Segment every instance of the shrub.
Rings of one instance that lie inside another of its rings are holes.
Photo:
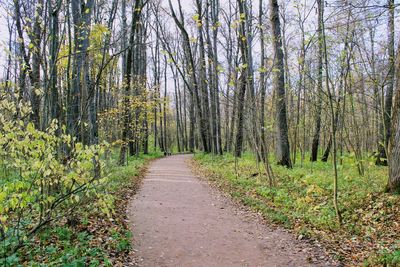
[[[6,257],[11,255],[22,246],[42,228],[47,224],[55,220],[64,220],[77,210],[80,204],[95,196],[97,187],[106,180],[102,177],[103,164],[101,157],[107,144],[89,146],[85,146],[80,143],[75,143],[75,139],[65,133],[65,128],[59,129],[55,120],[45,131],[38,130],[27,119],[30,113],[30,106],[16,104],[8,99],[0,97],[0,239],[1,243],[0,250],[0,255]],[[105,206],[107,201],[101,201]]]

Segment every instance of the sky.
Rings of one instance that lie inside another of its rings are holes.
[[[6,61],[7,54],[6,52],[8,37],[7,23],[5,18],[7,14],[5,13],[4,4],[6,2],[11,2],[11,0],[0,0],[0,75],[2,75]],[[181,4],[188,19],[195,13],[195,9],[194,0],[181,0]],[[310,17],[310,21],[308,25],[310,32],[314,32],[316,28],[314,22],[316,16],[316,12],[312,12]],[[385,40],[387,34],[385,28],[386,30],[386,22],[384,18],[381,27],[382,30],[378,31],[378,34],[380,34],[380,39]],[[289,28],[288,32],[289,38],[296,38],[297,32],[290,29]],[[252,2],[253,4],[254,13],[258,13],[258,8],[259,0],[256,0]],[[396,10],[396,31],[398,31],[399,17],[400,17],[399,10]],[[293,12],[294,8],[294,4],[293,3],[297,0],[291,0],[292,4],[288,5],[288,13]],[[168,0],[161,0],[163,5],[167,11],[168,9],[169,11]],[[325,14],[328,16],[333,15],[336,9],[333,8]],[[229,1],[227,0],[220,0],[221,6],[226,6]],[[257,55],[259,50],[257,47],[257,40],[254,47],[254,54]],[[171,0],[174,6],[177,11],[177,0]],[[338,1],[337,0],[330,0],[325,3],[332,4]],[[386,3],[386,0],[374,0],[378,3]],[[171,23],[171,27],[174,27],[172,20],[169,19],[169,23]],[[264,5],[267,6],[268,0],[264,0]],[[400,3],[400,0],[395,0],[396,5]],[[351,0],[353,4],[359,1],[354,0]],[[310,3],[314,0],[306,0]],[[335,20],[334,14],[331,19]],[[283,1],[280,1],[282,6]],[[398,34],[396,36],[396,43]],[[286,2],[289,0],[283,0]],[[357,12],[357,9],[354,10]]]

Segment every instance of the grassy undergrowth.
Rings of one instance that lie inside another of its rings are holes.
[[[122,266],[125,261],[130,260],[131,254],[130,242],[132,235],[126,223],[125,206],[130,195],[134,193],[140,181],[140,176],[149,160],[160,157],[162,153],[152,153],[129,158],[129,164],[125,166],[117,166],[117,153],[113,153],[106,162],[106,182],[96,189],[98,197],[89,199],[77,206],[73,216],[54,222],[46,226],[40,233],[30,240],[26,240],[25,246],[12,255],[6,258],[0,258],[0,266],[118,266]]]
[[[197,169],[221,188],[246,205],[251,207],[262,213],[265,218],[272,222],[284,225],[303,237],[317,238],[326,245],[335,257],[351,264],[361,264],[374,266],[378,264],[400,265],[399,241],[400,233],[400,210],[398,205],[400,197],[383,193],[387,180],[387,168],[375,166],[372,160],[363,162],[366,169],[364,177],[359,175],[354,160],[351,156],[343,158],[343,162],[339,167],[340,172],[339,181],[339,204],[344,223],[339,225],[336,219],[332,200],[333,182],[333,171],[332,164],[320,162],[313,163],[306,161],[301,167],[299,163],[291,170],[274,165],[273,169],[277,185],[271,188],[265,175],[262,166],[258,164],[251,154],[246,154],[235,163],[235,158],[231,155],[217,156],[199,153],[195,157]]]

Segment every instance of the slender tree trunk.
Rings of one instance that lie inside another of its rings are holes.
[[[344,103],[345,97],[347,90],[348,85],[347,78],[349,74],[350,70],[350,62],[353,46],[349,47],[349,42],[350,34],[354,35],[354,31],[350,32],[350,26],[351,12],[349,12],[348,17],[346,33],[344,44],[343,55],[341,59],[341,65],[339,86],[340,94],[337,101],[335,115],[335,121],[333,131],[335,135],[337,131],[339,126],[339,124],[344,124],[345,105],[343,102],[343,108],[342,117],[340,114],[340,106],[343,98]],[[330,134],[329,139],[327,144],[323,155],[321,159],[322,162],[327,162],[329,157],[330,152],[332,147],[332,134]],[[340,123],[340,118],[342,119],[342,123]]]
[[[189,35],[184,26],[183,17],[180,1],[178,0],[179,5],[179,9],[181,16],[181,22],[178,18],[172,6],[171,0],[169,0],[169,4],[172,16],[182,35],[183,39],[184,53],[190,70],[191,82],[192,87],[191,90],[193,93],[194,98],[192,103],[195,102],[198,115],[200,123],[200,135],[204,152],[205,151],[209,151],[208,140],[208,136],[207,132],[208,126],[207,124],[208,120],[204,115],[202,108],[201,93],[202,93],[201,88],[198,83],[199,80],[197,76],[195,71],[196,67],[191,49]],[[194,117],[192,121],[194,123]],[[194,130],[194,124],[192,129]],[[194,131],[193,135],[194,137]]]
[[[197,10],[199,15],[198,26],[199,52],[199,71],[198,75],[199,89],[201,93],[201,101],[200,105],[202,110],[200,120],[203,120],[202,127],[202,131],[204,132],[206,140],[206,144],[203,148],[204,151],[208,153],[211,152],[212,137],[211,132],[210,126],[212,118],[212,111],[210,115],[210,107],[208,89],[209,87],[206,80],[206,66],[205,47],[204,40],[203,25],[205,21],[205,13],[202,8],[202,0],[196,0]]]
[[[33,32],[31,36],[31,43],[33,48],[32,55],[32,70],[31,68],[32,73],[30,75],[31,79],[31,83],[33,87],[33,91],[31,93],[31,104],[32,108],[31,119],[38,130],[40,127],[40,115],[41,93],[40,75],[41,69],[40,71],[41,63],[41,54],[40,50],[41,46],[41,31],[42,33],[40,22],[40,18],[42,14],[43,8],[43,0],[38,0],[35,15],[33,28]]]
[[[286,108],[285,78],[284,75],[284,60],[282,48],[281,31],[279,15],[279,8],[277,0],[270,0],[270,10],[271,14],[270,17],[272,29],[273,45],[275,58],[274,61],[274,70],[273,84],[275,93],[276,103],[277,128],[278,164],[291,168],[292,166],[290,155],[290,148],[288,136],[288,132]]]
[[[86,3],[81,0],[71,0],[71,8],[74,27],[74,52],[72,70],[72,78],[71,91],[69,95],[67,110],[67,130],[70,135],[76,137],[78,141],[82,141],[82,135],[79,129],[83,126],[81,108],[83,92],[82,90],[83,84],[82,82],[84,73],[84,66],[87,56],[87,50],[89,46],[89,25],[94,1],[90,0]]]
[[[235,153],[235,157],[240,157],[242,152],[243,140],[244,116],[244,103],[248,80],[248,70],[247,70],[249,62],[248,61],[248,52],[246,34],[246,20],[248,19],[248,15],[245,9],[245,4],[243,0],[238,0],[240,19],[239,32],[238,41],[242,58],[240,68],[241,66],[241,72],[239,80],[239,90],[237,96],[237,111],[236,136]]]
[[[298,65],[299,77],[297,95],[296,119],[295,128],[294,138],[293,151],[293,165],[296,163],[298,143],[299,132],[300,118],[301,99],[302,93],[305,89],[305,69],[306,47],[305,43],[304,20],[300,15],[300,11],[298,9],[299,15],[299,22],[301,34],[301,38],[300,55],[298,61]],[[303,103],[303,112],[306,113],[306,108]],[[303,151],[305,148],[305,144],[303,141],[302,147]],[[303,94],[303,98],[306,96]]]
[[[388,47],[387,45],[389,63],[388,70],[386,91],[384,103],[383,118],[383,131],[381,143],[379,147],[379,154],[376,161],[377,165],[387,165],[387,152],[389,141],[391,137],[391,124],[393,91],[394,85],[395,63],[394,38],[394,0],[388,0],[389,15],[388,18]]]
[[[58,90],[57,81],[58,76],[57,65],[57,61],[59,45],[59,13],[61,6],[61,2],[60,0],[56,7],[51,6],[51,2],[49,2],[49,10],[51,23],[50,27],[50,33],[52,37],[50,43],[50,82],[49,86],[50,90],[50,102],[49,100],[50,108],[50,119],[57,119],[59,128],[62,122],[61,113],[61,109]]]
[[[31,34],[29,34],[31,41],[30,52],[32,53],[27,54],[25,50],[25,43],[23,30],[23,26],[21,22],[22,18],[20,0],[14,0],[14,5],[16,28],[19,40],[19,51],[21,55],[20,66],[20,81],[19,100],[23,100],[23,93],[25,93],[25,80],[28,75],[33,89],[31,92],[31,104],[32,108],[31,119],[36,128],[40,129],[40,67],[41,63],[40,54],[41,34],[40,23],[40,18],[43,8],[43,0],[39,0],[36,7],[33,29]],[[32,54],[32,65],[30,62],[29,55]]]
[[[339,225],[342,223],[342,219],[340,211],[338,205],[338,178],[337,155],[337,146],[336,139],[335,124],[336,122],[334,108],[334,96],[330,89],[329,82],[328,58],[327,53],[327,47],[326,42],[325,29],[323,19],[321,22],[322,32],[323,40],[322,38],[325,64],[325,70],[326,78],[325,82],[328,95],[331,119],[331,123],[330,126],[332,138],[333,150],[333,164],[334,170],[333,193],[333,202],[337,218]]]
[[[397,69],[397,82],[394,101],[393,110],[393,114],[392,125],[393,133],[390,144],[389,155],[390,155],[388,163],[389,163],[389,177],[387,187],[387,191],[391,192],[396,193],[400,192],[400,131],[400,72],[400,59],[398,56]]]
[[[318,71],[317,90],[316,101],[317,101],[316,105],[315,118],[315,129],[313,138],[312,143],[311,156],[310,160],[313,162],[317,161],[320,134],[321,126],[321,118],[323,90],[322,85],[322,78],[323,64],[322,60],[323,56],[323,50],[322,29],[321,24],[323,23],[323,19],[324,5],[322,0],[317,0],[318,10]]]
[[[124,70],[124,82],[123,87],[124,91],[123,106],[123,121],[122,138],[122,142],[119,159],[119,164],[124,165],[126,161],[126,156],[127,150],[130,125],[130,102],[129,98],[130,94],[133,62],[132,63],[133,55],[133,51],[137,22],[139,21],[143,5],[141,0],[135,2],[133,17],[131,24],[131,31],[129,41],[129,45],[127,53],[126,66],[126,70]]]
[[[167,96],[168,98],[167,91],[167,68],[167,59],[168,58],[164,57],[165,62],[164,71],[164,92],[163,111],[163,120],[164,132],[164,139],[163,144],[164,142],[164,148],[167,153],[169,152],[168,136],[167,127]]]
[[[259,14],[260,36],[261,57],[260,72],[260,89],[261,93],[260,104],[260,129],[261,133],[260,138],[260,148],[261,158],[265,164],[266,160],[267,149],[265,146],[266,142],[266,138],[265,111],[266,87],[265,81],[266,79],[265,74],[267,70],[266,67],[265,44],[265,36],[263,22],[263,1],[261,0],[259,2]]]

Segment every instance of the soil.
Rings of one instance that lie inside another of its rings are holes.
[[[189,166],[191,155],[176,155],[163,158],[152,162],[144,179],[142,187],[128,206],[128,214],[133,234],[133,246],[136,252],[138,265],[149,267],[180,266],[191,267],[204,266],[208,267],[241,266],[336,266],[329,258],[321,248],[304,240],[300,240],[284,229],[268,225],[260,216],[239,206],[193,174]]]

